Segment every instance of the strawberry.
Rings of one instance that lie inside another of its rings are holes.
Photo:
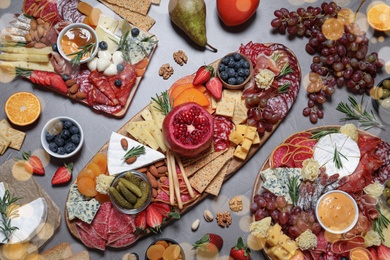
[[[193,249],[197,249],[202,251],[206,251],[212,253],[216,253],[220,251],[223,245],[223,241],[222,237],[216,234],[210,233],[206,233],[201,239],[197,241],[192,245],[193,247]]]
[[[374,247],[368,247],[370,248],[366,248],[370,251],[372,258],[372,260],[379,260],[378,255],[377,249]]]
[[[235,260],[249,260],[250,258],[251,252],[249,248],[245,245],[242,238],[240,237],[239,237],[235,246],[231,248],[230,253],[230,257],[234,259]]]
[[[146,212],[145,210],[138,213],[135,218],[136,234],[142,233],[146,231],[147,227],[146,218]]]
[[[209,81],[210,79],[214,74],[214,70],[212,66],[201,66],[197,71],[195,77],[193,81],[193,85],[198,85],[203,84]]]
[[[72,176],[73,163],[68,163],[70,164],[65,164],[57,169],[52,179],[52,184],[55,185],[63,184],[68,182],[71,180]]]
[[[146,209],[146,222],[147,224],[154,233],[156,233],[161,232],[160,228],[163,220],[163,216],[157,211],[155,207],[151,204]]]
[[[171,217],[175,219],[180,219],[180,214],[174,211],[173,212],[171,208],[168,204],[161,202],[153,202],[152,204],[155,209],[165,218]]]
[[[378,256],[379,260],[389,260],[390,258],[390,248],[382,244],[378,247],[377,248]]]
[[[39,157],[33,155],[32,156],[30,151],[26,152],[24,152],[23,151],[22,156],[25,161],[25,166],[24,164],[26,171],[27,171],[37,175],[43,175],[45,174],[45,170]]]
[[[206,87],[210,92],[216,99],[220,99],[222,96],[222,83],[220,79],[216,77],[212,77],[208,82],[207,80]]]

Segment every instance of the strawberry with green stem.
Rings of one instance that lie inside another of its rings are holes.
[[[147,228],[146,214],[146,210],[143,210],[137,214],[135,218],[136,234],[139,234],[145,232]]]
[[[146,222],[148,226],[151,230],[152,232],[157,233],[161,232],[161,226],[163,222],[163,217],[156,209],[153,205],[149,205],[146,209]]]
[[[206,233],[201,239],[197,241],[192,245],[193,247],[193,249],[197,249],[201,251],[204,251],[212,253],[216,253],[220,251],[223,245],[223,241],[222,237],[216,234],[212,233]]]
[[[64,184],[70,181],[72,177],[73,163],[68,163],[70,164],[65,164],[57,169],[52,179],[52,183],[53,185],[57,185]]]
[[[25,162],[25,170],[29,172],[38,175],[43,175],[45,174],[45,170],[41,161],[40,158],[34,155],[31,155],[31,152],[29,151],[22,153],[22,157]]]
[[[242,238],[240,236],[237,241],[237,244],[231,248],[230,253],[230,257],[234,259],[235,260],[249,260],[251,255],[251,251],[244,243]]]
[[[209,81],[212,76],[213,78],[214,72],[214,68],[211,66],[201,66],[197,71],[195,76],[193,80],[193,85],[199,85],[204,84]]]

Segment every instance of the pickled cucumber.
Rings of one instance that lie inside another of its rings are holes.
[[[390,80],[386,79],[388,80],[384,80],[382,84],[383,88],[390,90]]]
[[[126,179],[133,183],[134,183],[138,188],[141,180],[131,172],[127,172],[125,176]]]
[[[119,178],[119,182],[120,182],[128,189],[138,197],[140,197],[142,196],[142,192],[140,188],[130,181],[125,178]]]
[[[133,204],[137,202],[137,196],[135,195],[120,182],[119,182],[117,187],[118,187],[120,191],[123,196],[129,203]]]
[[[116,203],[121,207],[127,209],[132,209],[133,207],[133,205],[128,202],[119,192],[116,188],[112,187],[110,187],[109,190],[109,192],[113,197]]]
[[[142,192],[142,196],[139,198],[138,199],[136,203],[134,204],[134,208],[138,208],[144,204],[147,199],[149,195],[150,189],[150,184],[148,182],[142,181],[140,183],[140,188]]]

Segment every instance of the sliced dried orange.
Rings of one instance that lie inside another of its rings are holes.
[[[330,18],[326,20],[322,26],[322,32],[327,39],[332,40],[337,40],[342,37],[342,36],[344,33],[344,24],[339,20],[335,18]]]
[[[380,31],[385,31],[390,30],[390,6],[389,6],[385,4],[377,4],[379,5],[375,5],[368,10],[367,14],[367,18],[368,22],[372,28],[373,28]]]
[[[7,100],[4,107],[5,112],[8,118],[13,124],[21,126],[25,126],[34,123],[38,118],[41,112],[41,105],[39,100],[37,96],[29,92],[17,92],[10,96]]]

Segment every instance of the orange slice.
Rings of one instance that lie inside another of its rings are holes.
[[[380,31],[385,31],[390,30],[390,6],[389,6],[385,4],[379,4],[370,8],[367,13],[367,18],[368,22],[372,28],[373,28]]]
[[[10,96],[7,100],[4,107],[5,112],[8,118],[13,124],[21,126],[25,126],[34,123],[38,118],[41,112],[41,105],[39,100],[37,96],[29,92],[17,92]]]

